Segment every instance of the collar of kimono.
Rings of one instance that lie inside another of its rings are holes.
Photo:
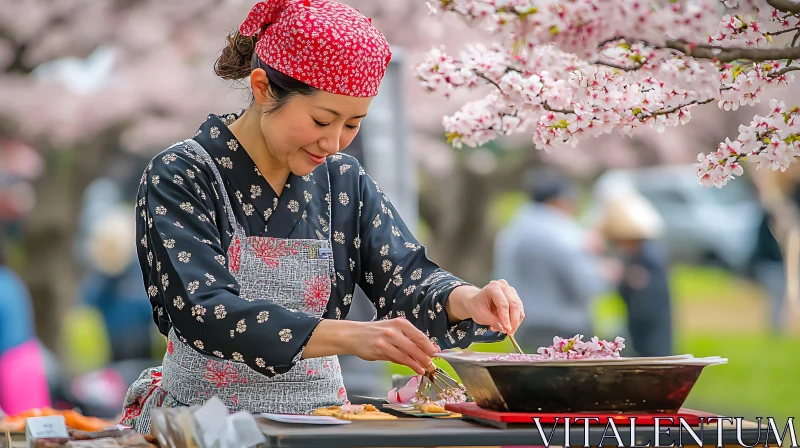
[[[323,164],[310,174],[302,177],[290,173],[283,191],[279,197],[258,170],[256,165],[227,126],[241,114],[231,113],[222,115],[210,115],[198,130],[194,138],[209,154],[216,164],[224,181],[228,184],[228,191],[233,193],[230,198],[235,207],[243,211],[244,218],[249,225],[250,234],[286,238],[295,231],[298,224],[307,213],[307,208],[314,207],[314,217],[320,214],[327,214],[327,203],[323,200],[329,191],[329,182],[326,174],[327,164]],[[320,238],[313,230],[307,238]],[[280,215],[279,219],[272,219],[275,214]],[[308,197],[321,200],[319,201],[308,200]],[[246,225],[244,221],[239,225]],[[318,227],[315,222],[313,227]]]

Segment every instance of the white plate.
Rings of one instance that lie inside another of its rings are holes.
[[[324,425],[335,425],[350,424],[352,421],[338,419],[334,417],[328,416],[297,415],[291,414],[274,414],[262,413],[260,415],[267,419],[278,422],[285,423],[301,424]]]

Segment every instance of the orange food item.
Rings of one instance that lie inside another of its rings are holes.
[[[64,416],[66,425],[71,428],[89,432],[101,431],[115,424],[98,418],[85,416],[73,410],[58,410],[48,407],[27,410],[12,416],[8,416],[0,422],[0,427],[11,432],[21,432],[25,430],[25,423],[27,418],[36,417],[60,415]]]

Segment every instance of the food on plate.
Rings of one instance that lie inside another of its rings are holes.
[[[419,406],[420,411],[424,413],[448,413],[445,408],[441,405],[434,402],[428,402],[430,403],[425,403]]]
[[[91,432],[69,429],[69,438],[49,439],[37,439],[34,445],[37,448],[106,448],[115,447],[138,448],[155,448],[154,437],[143,435],[131,429],[122,430],[116,429],[97,432]]]
[[[61,415],[64,416],[67,427],[92,432],[101,431],[107,428],[116,426],[115,424],[98,418],[85,416],[74,410],[57,410],[49,407],[32,409],[10,416],[6,416],[0,423],[0,430],[7,430],[10,432],[24,432],[27,418],[36,417]]]
[[[71,440],[76,441],[113,440],[120,446],[127,447],[147,447],[155,443],[155,438],[150,435],[143,435],[131,429],[115,429],[97,432],[89,432],[71,429],[70,428],[69,433]]]
[[[66,444],[64,448],[113,448],[122,446],[115,439],[111,438],[103,438],[99,439],[87,440],[75,441],[71,441]]]
[[[316,409],[316,410],[312,411],[311,415],[318,416],[332,416],[336,413],[338,413],[340,409],[340,406],[330,406],[330,407]]]
[[[51,448],[62,447],[69,442],[69,439],[61,438],[44,438],[42,439],[36,439],[33,446],[36,448]]]
[[[378,411],[379,412],[367,412],[359,414],[337,414],[333,416],[338,419],[355,421],[360,420],[397,420],[398,418],[396,416]]]
[[[621,350],[625,348],[624,338],[616,337],[613,342],[601,340],[596,336],[589,341],[583,341],[583,335],[579,334],[571,338],[567,339],[556,336],[553,340],[553,344],[548,347],[542,347],[537,350],[537,354],[520,354],[512,353],[494,356],[488,359],[492,361],[503,361],[532,362],[548,360],[570,360],[593,359],[608,359],[619,358]]]
[[[341,406],[332,406],[324,408],[320,408],[312,411],[312,415],[321,416],[331,416],[339,419],[348,420],[393,420],[398,418],[380,411],[374,406],[369,404],[361,405],[346,404]]]
[[[358,405],[346,404],[340,407],[339,412],[334,413],[332,417],[345,420],[396,420],[398,417],[379,411],[374,405]]]

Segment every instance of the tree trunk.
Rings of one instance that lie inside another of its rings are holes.
[[[114,128],[106,131],[88,143],[77,148],[59,149],[41,147],[48,156],[48,168],[45,176],[36,183],[36,206],[26,221],[24,236],[26,267],[21,275],[30,291],[34,309],[37,333],[42,342],[57,355],[61,354],[61,339],[64,320],[69,310],[74,306],[80,272],[74,258],[74,246],[83,192],[91,181],[101,175],[118,146],[121,128]]]
[[[492,277],[494,235],[496,231],[490,209],[497,195],[519,188],[520,176],[536,156],[531,149],[523,149],[501,158],[496,169],[489,174],[483,175],[470,170],[461,156],[453,171],[447,175],[441,176],[424,175],[421,182],[420,213],[432,232],[426,245],[432,258],[443,268],[464,279],[479,286],[485,285]]]

